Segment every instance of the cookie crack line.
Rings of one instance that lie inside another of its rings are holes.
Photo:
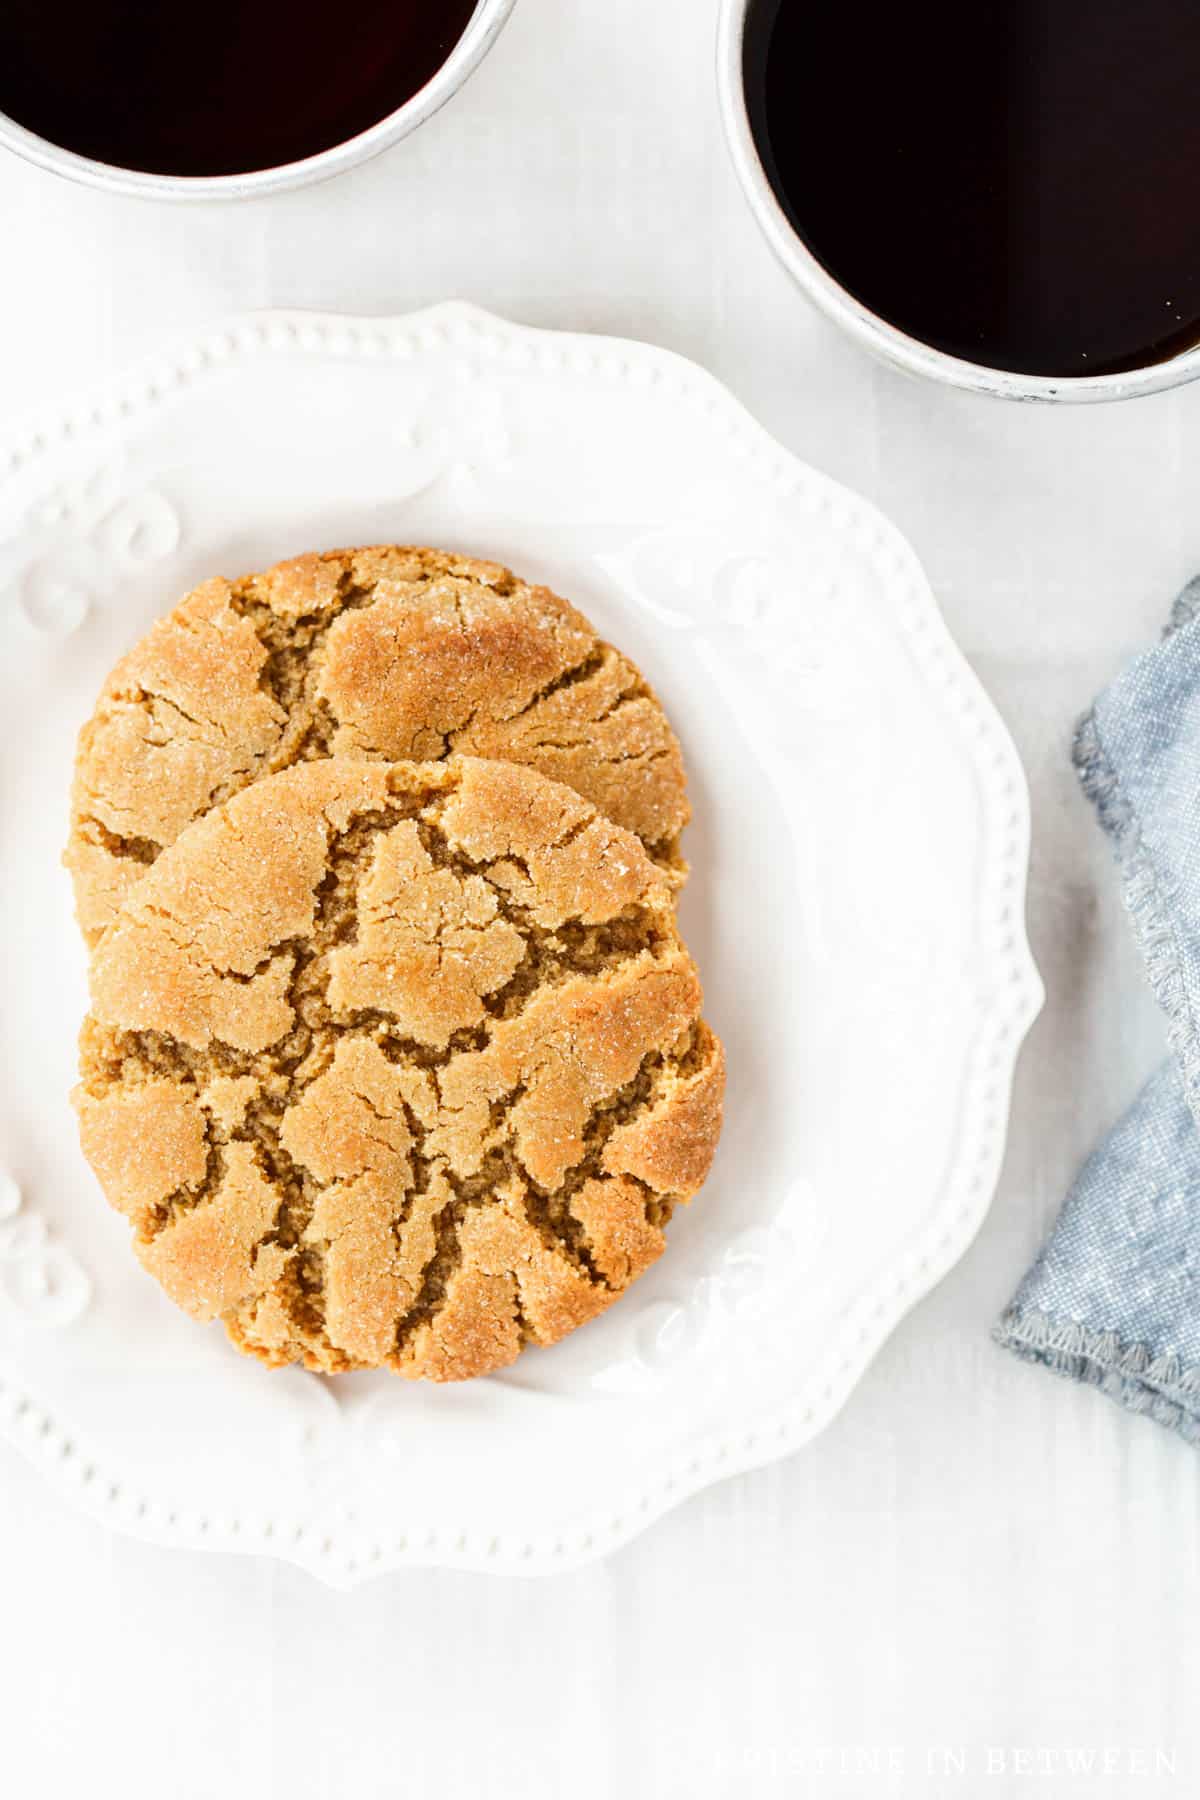
[[[246,576],[230,584],[229,600],[232,611],[254,627],[255,633],[267,654],[260,671],[260,680],[266,692],[286,711],[289,701],[294,698],[294,685],[286,682],[284,658],[295,655],[295,646],[284,634],[287,623],[256,591],[256,577]],[[371,589],[356,583],[352,569],[344,566],[336,574],[334,599],[324,606],[297,614],[289,623],[308,634],[304,648],[310,663],[339,617],[368,605],[373,597]]]
[[[631,672],[631,682],[600,712],[577,722],[580,728],[570,735],[559,737],[540,735],[528,747],[538,752],[576,752],[588,739],[588,735],[617,716],[621,711],[641,700],[653,702],[653,692]],[[669,747],[609,756],[597,751],[607,765],[614,765],[636,757],[648,760],[658,760],[670,757]],[[534,709],[532,704],[519,717]],[[602,659],[597,670],[603,669],[605,663]],[[552,687],[548,693],[559,691]]]
[[[396,1320],[390,1361],[401,1362],[419,1329],[436,1318],[449,1281],[462,1264],[463,1251],[461,1221],[466,1209],[490,1204],[493,1196],[485,1187],[471,1193],[451,1176],[447,1176],[448,1196],[434,1218],[435,1246],[434,1251],[422,1274],[421,1284],[412,1303]]]
[[[575,664],[556,675],[513,712],[499,715],[496,722],[506,725],[514,725],[559,692],[584,683],[604,667],[608,647],[598,646],[591,650]],[[465,733],[475,722],[475,713],[451,734],[451,742]]]
[[[128,703],[139,707],[160,727],[166,723],[159,716],[157,708],[168,708],[194,728],[202,740],[205,733],[212,732],[220,741],[229,742],[230,732],[216,718],[202,718],[188,711],[177,698],[157,691],[139,686],[121,696]]]
[[[92,843],[101,848],[114,857],[125,858],[150,866],[163,849],[161,843],[152,839],[124,835],[115,831],[93,815],[87,814],[79,819],[79,829],[84,841]]]
[[[139,1225],[139,1234],[146,1243],[154,1240],[182,1211],[197,1208],[213,1197],[223,1181],[226,1167],[226,1141],[214,1133],[210,1119],[205,1126],[205,1167],[200,1182],[192,1184],[182,1184],[146,1213]]]
[[[511,1132],[504,1145],[526,1184],[526,1203],[548,1242],[554,1242],[581,1265],[595,1283],[611,1289],[612,1284],[596,1267],[584,1224],[572,1215],[569,1201],[591,1181],[605,1176],[605,1153],[616,1131],[647,1105],[653,1093],[653,1075],[668,1067],[679,1068],[685,1058],[665,1056],[660,1050],[648,1050],[633,1078],[595,1106],[583,1130],[585,1154],[565,1171],[553,1191],[539,1184],[523,1164]],[[665,1209],[667,1219],[676,1200],[685,1197],[657,1190],[642,1179],[635,1182],[647,1201]]]

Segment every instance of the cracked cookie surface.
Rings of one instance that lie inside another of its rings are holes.
[[[662,1251],[665,1221],[706,1179],[720,1129],[725,1070],[720,1044],[700,1016],[701,983],[674,924],[674,886],[637,839],[567,788],[517,764],[455,757],[431,764],[315,760],[257,782],[192,824],[147,872],[95,949],[76,1100],[83,1148],[111,1203],[132,1221],[137,1254],[174,1300],[199,1319],[220,1318],[238,1347],[275,1365],[297,1361],[325,1372],[386,1365],[405,1375],[458,1380],[504,1366],[528,1343],[549,1344],[605,1309]]]
[[[236,581],[205,581],[156,624],[113,670],[79,739],[67,852],[81,928],[93,944],[149,866],[189,823],[259,778],[308,759],[330,756],[425,761],[455,753],[515,761],[566,784],[642,839],[661,866],[683,874],[677,839],[689,813],[680,747],[655,696],[632,663],[600,639],[584,617],[548,589],[527,584],[498,565],[427,549],[383,547],[306,555]]]

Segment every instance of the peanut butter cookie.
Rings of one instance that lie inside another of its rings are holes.
[[[274,1365],[297,1361],[324,1372],[386,1365],[405,1375],[457,1380],[503,1367],[528,1343],[549,1344],[605,1309],[662,1251],[665,1221],[705,1181],[720,1129],[724,1080],[722,1048],[700,1016],[701,982],[675,927],[672,884],[638,840],[569,789],[517,764],[456,757],[424,764],[323,759],[262,779],[191,825],[146,873],[95,949],[76,1100],[84,1150],[111,1203],[133,1222],[137,1254],[174,1300],[198,1319],[221,1318],[236,1345]]]
[[[117,664],[80,736],[66,861],[73,875],[79,921],[90,944],[96,941],[134,883],[190,822],[260,777],[305,760],[329,756],[430,762],[458,752],[521,763],[569,786],[642,840],[657,862],[683,877],[677,839],[689,813],[680,747],[654,694],[631,663],[598,637],[586,618],[546,588],[530,586],[500,566],[427,549],[386,547],[307,555],[236,581],[213,579],[195,589]]]

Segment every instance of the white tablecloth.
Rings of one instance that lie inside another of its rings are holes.
[[[1050,997],[1021,1063],[1007,1168],[988,1222],[965,1261],[899,1331],[833,1428],[802,1455],[697,1497],[605,1564],[535,1584],[435,1572],[397,1575],[346,1595],[269,1563],[168,1552],[113,1537],[69,1512],[10,1451],[0,1455],[0,1783],[13,1795],[88,1792],[208,1800],[223,1788],[291,1800],[330,1795],[599,1796],[1109,1794],[1196,1790],[1199,1774],[1200,1457],[1157,1427],[1003,1356],[987,1331],[1041,1237],[1080,1155],[1125,1103],[1161,1045],[1100,842],[1066,762],[1070,722],[1100,682],[1158,627],[1174,589],[1200,565],[1200,387],[1120,408],[1033,410],[947,393],[877,368],[812,311],[772,261],[741,199],[720,137],[712,72],[715,0],[521,0],[510,26],[469,87],[414,138],[369,166],[322,187],[243,206],[165,207],[106,197],[0,159],[0,402],[6,415],[54,401],[197,322],[264,303],[386,313],[457,295],[533,323],[643,336],[706,362],[790,448],[878,501],[918,547],[952,627],[1005,715],[1026,761],[1035,801],[1030,926]]]

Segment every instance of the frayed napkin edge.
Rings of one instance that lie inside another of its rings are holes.
[[[991,1332],[998,1345],[1067,1379],[1093,1386],[1131,1412],[1150,1416],[1194,1446],[1200,1446],[1200,1369],[1186,1365],[1174,1353],[1154,1355],[1143,1345],[1126,1345],[1114,1331],[1099,1331],[1078,1321],[1059,1319],[1038,1309],[1011,1306]]]
[[[1149,983],[1167,1019],[1167,1044],[1177,1061],[1187,1102],[1200,1125],[1200,1034],[1188,1002],[1179,947],[1154,861],[1144,841],[1140,821],[1105,750],[1094,708],[1079,720],[1071,754],[1084,791],[1095,807],[1100,824],[1112,842],[1121,872],[1123,895],[1146,966]],[[1190,623],[1200,612],[1200,583],[1193,581],[1177,601],[1166,636]]]

